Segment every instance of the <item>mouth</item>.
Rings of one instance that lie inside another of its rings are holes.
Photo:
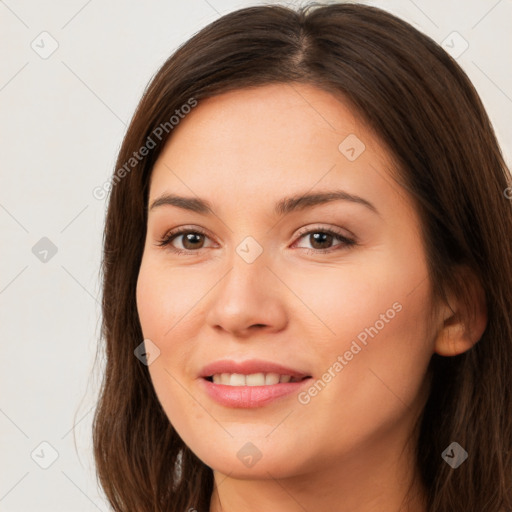
[[[203,389],[209,397],[221,405],[231,408],[252,408],[264,406],[279,399],[283,399],[299,392],[312,379],[312,375],[303,371],[297,370],[266,361],[254,360],[239,362],[225,360],[212,363],[204,368],[199,376]]]
[[[204,378],[208,381],[214,384],[219,384],[236,387],[247,386],[268,386],[285,383],[296,383],[312,377],[308,375],[300,377],[294,375],[273,373],[269,372],[270,373],[254,373],[250,374],[232,373],[218,373]]]

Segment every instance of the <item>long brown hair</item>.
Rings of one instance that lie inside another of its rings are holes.
[[[375,132],[394,158],[398,180],[415,202],[420,215],[430,277],[437,300],[451,293],[468,303],[467,282],[459,268],[468,268],[484,288],[488,319],[484,334],[471,350],[454,357],[431,356],[432,386],[419,428],[417,463],[428,494],[428,512],[512,510],[512,250],[512,207],[505,191],[512,183],[491,124],[478,95],[462,68],[436,43],[404,21],[378,8],[349,3],[305,6],[295,9],[278,6],[249,7],[227,14],[203,29],[177,50],[153,77],[139,104],[122,143],[113,178],[104,233],[102,339],[107,363],[93,428],[94,453],[100,482],[113,509],[122,512],[208,510],[213,486],[213,471],[195,456],[173,429],[154,392],[147,368],[133,353],[143,339],[136,306],[135,289],[146,236],[148,186],[151,170],[173,128],[172,116],[187,111],[183,106],[234,89],[273,83],[308,83],[341,96]],[[455,440],[470,454],[467,460],[455,470],[440,455]],[[143,146],[152,147],[142,159],[130,160]]]

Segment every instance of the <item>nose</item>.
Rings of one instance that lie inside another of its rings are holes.
[[[239,338],[246,338],[262,330],[266,332],[276,332],[281,330],[287,325],[287,316],[284,302],[286,290],[283,284],[276,276],[276,271],[268,266],[269,262],[264,253],[251,263],[247,262],[235,252],[231,267],[214,287],[211,292],[207,322],[213,329],[229,333]]]

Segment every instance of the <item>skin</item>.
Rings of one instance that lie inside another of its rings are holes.
[[[215,485],[210,512],[331,510],[356,512],[387,511],[426,511],[423,487],[412,479],[417,473],[412,451],[415,439],[414,422],[423,408],[428,392],[427,365],[434,352],[451,356],[469,349],[486,326],[483,314],[469,331],[457,320],[457,303],[437,308],[433,324],[430,320],[432,294],[418,216],[410,197],[391,179],[392,162],[389,153],[357,115],[331,94],[304,84],[281,84],[234,91],[203,101],[177,126],[154,167],[150,184],[149,205],[164,192],[206,199],[212,203],[215,215],[206,215],[166,205],[149,210],[147,237],[137,285],[137,304],[143,335],[157,346],[161,354],[148,366],[155,391],[172,425],[195,454],[214,471]],[[295,393],[256,409],[237,409],[219,405],[203,392],[198,374],[205,365],[220,359],[264,359],[297,368],[319,380],[365,328],[373,325],[397,302],[402,308],[307,404],[300,403]],[[286,196],[341,188],[374,204],[378,214],[363,205],[347,201],[333,201],[282,216],[273,214],[274,203]],[[176,237],[170,247],[189,251],[179,255],[157,244],[171,229],[180,227],[203,230],[208,234],[188,244],[184,235]],[[310,227],[315,233],[332,228],[357,241],[356,246],[345,246],[336,237],[320,246],[309,234],[298,236],[299,229]],[[252,236],[264,251],[249,265],[235,249],[248,236]],[[365,144],[365,150],[352,162],[337,147],[351,133]],[[262,458],[249,468],[236,455],[247,442],[255,444]],[[404,499],[411,483],[410,500]]]

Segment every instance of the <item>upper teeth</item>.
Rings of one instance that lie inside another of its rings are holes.
[[[275,373],[256,373],[247,375],[232,373],[234,374],[226,373],[213,375],[213,383],[234,386],[254,386],[271,385],[290,382],[293,378],[289,375],[282,375]],[[293,379],[294,382],[299,379]]]

